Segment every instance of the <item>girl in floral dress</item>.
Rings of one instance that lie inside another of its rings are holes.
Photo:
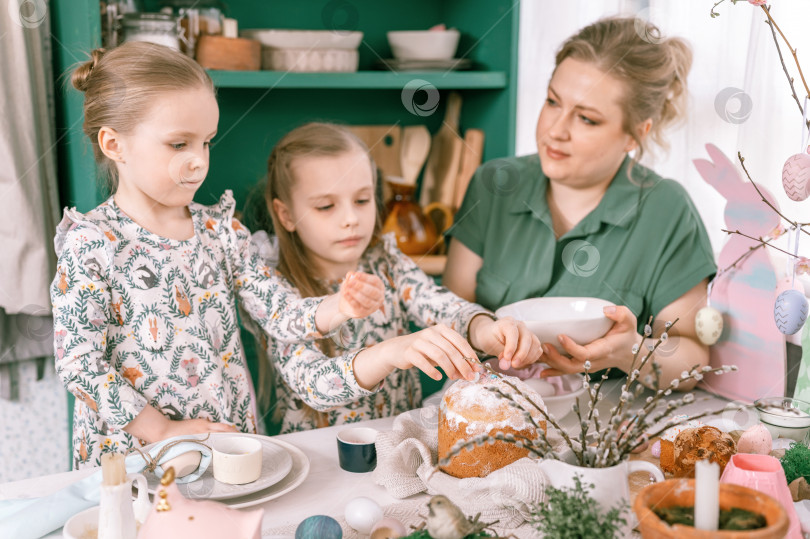
[[[239,334],[236,306],[237,296],[246,313],[273,338],[302,340],[318,337],[351,316],[364,316],[380,306],[383,284],[375,276],[356,274],[339,293],[328,298],[298,298],[287,293],[275,273],[250,250],[250,235],[234,216],[234,199],[228,190],[213,207],[191,201],[208,172],[210,142],[217,130],[218,109],[211,80],[200,66],[182,54],[162,46],[145,43],[127,43],[109,52],[98,50],[73,73],[73,85],[85,94],[85,127],[98,162],[111,181],[112,197],[85,215],[68,208],[55,236],[58,271],[51,288],[55,328],[56,369],[67,389],[77,397],[73,434],[74,467],[100,465],[101,453],[126,450],[178,435],[212,431],[256,432],[254,401]]]
[[[314,122],[297,128],[280,140],[269,157],[266,199],[278,241],[278,271],[305,298],[334,292],[349,272],[364,271],[380,277],[385,287],[383,306],[366,318],[350,320],[333,338],[293,343],[269,340],[266,352],[272,366],[276,397],[276,420],[281,422],[281,433],[393,415],[421,405],[421,388],[416,367],[435,379],[440,379],[439,365],[450,378],[475,378],[474,366],[467,358],[474,357],[474,348],[500,357],[505,366],[521,367],[540,359],[540,342],[522,323],[509,319],[498,320],[479,305],[470,303],[437,285],[397,248],[393,235],[380,236],[381,224],[374,197],[376,170],[363,143],[342,127]],[[426,329],[408,335],[410,321]],[[272,245],[258,245],[260,252],[273,253]]]

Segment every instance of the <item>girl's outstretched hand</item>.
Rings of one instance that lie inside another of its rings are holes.
[[[384,300],[384,286],[382,280],[377,276],[361,272],[349,272],[341,285],[339,293],[339,312],[348,318],[365,318],[382,307]]]
[[[494,320],[486,316],[475,316],[470,324],[470,339],[479,349],[488,354],[498,357],[499,361],[499,367],[503,370],[510,368],[522,368],[538,361],[543,353],[540,342],[536,335],[529,330],[525,323],[506,317]]]
[[[480,365],[470,344],[459,334],[447,326],[440,324],[414,333],[393,338],[360,351],[354,358],[353,369],[358,384],[369,391],[395,369],[408,369],[416,367],[435,380],[441,380],[442,376],[436,367],[441,367],[450,379],[461,379],[476,380],[476,372],[484,372],[484,368]]]
[[[459,333],[445,325],[440,324],[411,334],[392,339],[388,342],[397,346],[398,350],[386,351],[386,355],[390,358],[390,363],[394,368],[405,369],[416,367],[435,380],[441,380],[441,373],[434,367],[439,366],[450,379],[475,379],[475,371],[483,372],[483,368],[477,361],[477,357],[470,345]]]

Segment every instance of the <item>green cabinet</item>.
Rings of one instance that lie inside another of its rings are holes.
[[[514,154],[515,141],[518,17],[520,4],[514,0],[412,0],[406,3],[387,0],[230,0],[227,14],[239,21],[240,28],[355,29],[365,32],[360,48],[360,71],[356,73],[329,73],[239,72],[211,71],[217,87],[221,116],[218,135],[212,147],[209,177],[194,199],[202,203],[214,203],[225,189],[232,189],[240,206],[244,203],[248,189],[262,179],[271,147],[284,133],[306,121],[319,120],[353,124],[425,124],[435,134],[444,117],[444,98],[435,113],[424,117],[411,114],[402,103],[402,89],[412,80],[423,80],[439,89],[443,98],[449,90],[460,90],[463,98],[460,128],[475,127],[486,131],[485,160]],[[92,150],[82,131],[82,95],[69,84],[70,68],[87,58],[89,51],[101,44],[99,5],[98,0],[52,0],[51,9],[55,71],[60,83],[57,89],[59,171],[61,203],[86,211],[103,201],[103,194],[97,186]],[[457,55],[473,59],[476,70],[441,72],[393,72],[372,70],[378,59],[392,57],[385,34],[389,30],[424,29],[441,22],[462,32]],[[158,0],[145,0],[146,9],[158,10]]]

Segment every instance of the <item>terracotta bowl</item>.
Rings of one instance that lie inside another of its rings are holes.
[[[766,520],[766,528],[747,531],[712,531],[698,530],[689,526],[678,525],[670,526],[653,512],[652,507],[689,506],[694,505],[695,491],[695,479],[671,479],[663,482],[651,484],[641,490],[635,499],[633,508],[639,521],[639,528],[643,539],[672,538],[681,538],[685,537],[707,539],[711,538],[724,539],[781,539],[785,537],[790,524],[787,514],[781,505],[774,498],[755,490],[737,485],[724,483],[720,484],[719,502],[722,509],[735,507],[763,514]]]

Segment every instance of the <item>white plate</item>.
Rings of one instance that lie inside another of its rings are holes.
[[[464,70],[473,68],[473,63],[470,59],[464,58],[454,58],[446,60],[411,60],[385,59],[381,60],[377,63],[377,67],[388,69],[392,71],[433,71]]]
[[[250,483],[239,485],[233,485],[220,482],[214,479],[213,472],[213,465],[210,465],[203,475],[195,481],[188,483],[177,483],[178,489],[185,498],[196,499],[225,500],[245,496],[268,488],[284,479],[292,469],[293,461],[289,451],[278,442],[269,437],[249,434],[211,433],[208,442],[221,437],[244,436],[256,438],[262,443],[262,471],[260,476],[257,480]],[[150,494],[154,494],[159,485],[159,480],[154,473],[145,473]],[[205,439],[205,434],[196,437]]]
[[[280,440],[274,440],[274,442],[287,450],[291,457],[292,461],[292,467],[288,474],[280,481],[269,487],[257,492],[237,498],[222,501],[233,508],[243,508],[253,506],[279,497],[291,491],[301,484],[309,474],[310,466],[309,460],[302,450],[291,444]]]
[[[585,345],[604,336],[614,323],[603,314],[603,308],[615,304],[599,298],[559,297],[540,297],[527,299],[502,307],[495,312],[498,317],[510,316],[517,320],[521,320],[543,343],[553,344],[562,354],[564,352],[557,338],[559,334],[567,335],[578,344]]]

